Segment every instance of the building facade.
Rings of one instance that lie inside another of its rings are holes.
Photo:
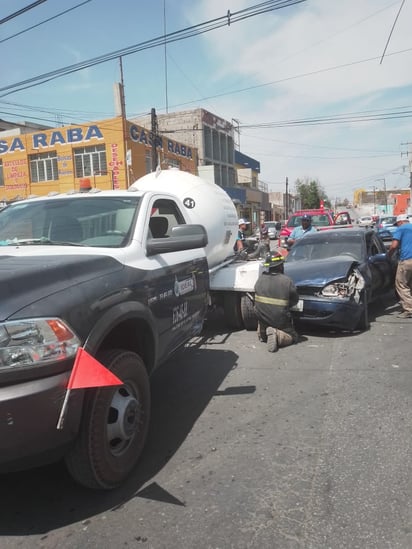
[[[235,166],[237,178],[237,187],[243,190],[245,194],[244,201],[239,207],[239,217],[247,218],[251,222],[253,230],[259,227],[264,221],[271,220],[271,208],[269,200],[269,195],[266,189],[259,183],[260,163],[256,160],[244,154],[239,151],[235,150]],[[231,197],[232,189],[225,189]]]
[[[246,217],[251,223],[251,227],[256,228],[266,219],[270,219],[271,214],[268,194],[259,182],[260,164],[259,162],[235,149],[234,130],[232,123],[202,108],[171,113],[156,115],[156,129],[161,136],[179,136],[179,140],[198,150],[199,167],[199,175],[219,185],[229,194],[237,208],[239,217]],[[152,115],[136,118],[136,121],[146,127],[152,126],[153,120]]]
[[[213,166],[215,183],[223,187],[233,187],[237,181],[234,166],[234,129],[231,123],[201,108],[157,115],[157,127],[159,135],[178,138],[181,142],[186,143],[189,147],[197,149],[199,166]],[[151,115],[140,117],[134,120],[145,127],[151,127]]]
[[[197,149],[164,136],[153,140],[150,130],[119,117],[106,120],[76,125],[27,131],[26,127],[13,127],[0,132],[0,200],[8,201],[33,195],[45,195],[51,192],[66,192],[83,188],[118,189],[128,188],[136,179],[152,171],[154,166],[169,167],[176,167],[197,175],[198,156]]]

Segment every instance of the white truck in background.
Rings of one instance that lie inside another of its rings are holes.
[[[238,229],[238,217],[231,199],[220,187],[190,174],[172,169],[146,175],[124,191],[90,191],[27,199],[11,204],[0,211],[0,387],[0,440],[0,472],[29,468],[63,458],[74,479],[82,485],[96,489],[110,489],[121,484],[135,467],[144,445],[150,420],[150,373],[201,330],[209,306],[222,305],[230,327],[254,329],[253,286],[263,267],[260,261],[238,261],[233,251]],[[120,386],[74,390],[69,400],[63,428],[57,429],[66,387],[79,348],[83,349],[109,369],[124,383]]]

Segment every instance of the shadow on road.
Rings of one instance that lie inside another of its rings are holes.
[[[99,513],[116,511],[132,498],[137,496],[160,500],[179,505],[184,505],[155,483],[150,482],[176,452],[189,434],[193,426],[214,395],[251,393],[254,388],[239,387],[224,391],[219,391],[220,386],[230,371],[236,366],[238,355],[231,351],[219,349],[219,345],[227,340],[228,334],[221,330],[218,321],[212,326],[206,326],[203,334],[155,372],[152,378],[152,413],[149,435],[145,449],[136,471],[121,488],[108,492],[93,492],[76,485],[71,479],[62,463],[27,471],[0,476],[1,488],[0,500],[2,511],[2,518],[0,522],[0,535],[13,535],[20,536],[44,533],[78,521],[84,521]],[[210,347],[199,349],[206,343]]]

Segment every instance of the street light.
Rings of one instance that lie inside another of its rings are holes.
[[[385,209],[385,213],[387,213],[387,197],[386,186],[386,182],[385,178],[382,178],[374,180],[377,181],[383,181],[384,197]]]

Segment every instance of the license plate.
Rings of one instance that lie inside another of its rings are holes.
[[[296,311],[301,312],[303,311],[303,306],[304,302],[301,298],[296,305],[292,307],[291,308],[292,311]]]

